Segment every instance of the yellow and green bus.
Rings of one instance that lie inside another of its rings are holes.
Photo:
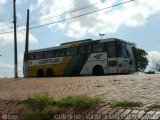
[[[24,61],[24,76],[27,77],[43,77],[64,76],[69,76],[90,75],[95,75],[116,74],[127,74],[135,72],[135,64],[134,57],[132,52],[131,45],[129,42],[120,39],[114,38],[110,38],[106,39],[96,40],[88,39],[64,43],[58,46],[54,47],[47,48],[34,50],[29,50],[27,60]]]

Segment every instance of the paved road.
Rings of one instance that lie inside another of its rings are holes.
[[[146,105],[158,102],[160,102],[160,74],[156,74],[154,75],[126,75],[104,76],[98,76],[76,77],[66,77],[44,78],[31,78],[23,79],[25,78],[15,79],[8,79],[6,78],[0,79],[0,99],[5,100],[11,100],[9,99],[19,100],[24,99],[34,94],[35,93],[44,92],[48,92],[48,93],[56,98],[59,98],[70,95],[80,95],[84,94],[92,96],[99,96],[103,97],[107,100],[125,100],[125,99],[129,100],[140,101],[144,103]]]

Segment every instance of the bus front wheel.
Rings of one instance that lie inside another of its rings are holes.
[[[104,75],[104,71],[102,66],[98,65],[96,65],[93,69],[92,73],[94,74],[92,75]]]

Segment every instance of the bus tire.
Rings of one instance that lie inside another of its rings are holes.
[[[44,77],[45,75],[44,76],[44,71],[41,69],[40,68],[37,72],[37,77]]]
[[[93,69],[92,74],[95,75],[104,75],[104,71],[102,66],[98,65],[96,65]]]
[[[46,73],[46,77],[53,77],[54,75],[54,73],[52,69],[50,68],[49,68]]]

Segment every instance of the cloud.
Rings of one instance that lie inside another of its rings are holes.
[[[7,0],[0,0],[0,5],[3,5],[7,3]]]
[[[147,57],[149,61],[149,65],[147,66],[147,70],[151,70],[153,67],[153,62],[158,61],[156,60],[160,60],[160,51],[151,51],[149,52],[148,53],[148,57]]]
[[[0,78],[3,77],[14,77],[14,65],[12,64],[1,62],[0,65],[0,69],[2,70],[4,70],[0,72]],[[18,55],[18,75],[19,77],[23,77],[23,55],[24,54],[20,53]]]
[[[13,65],[4,63],[0,63],[0,69],[4,71],[1,71],[0,73],[0,77],[13,77]]]
[[[9,43],[13,43],[14,39],[14,35],[12,31],[11,33],[10,33],[0,34],[0,45],[5,45]],[[24,30],[20,30],[22,31],[17,31],[17,42],[20,43],[24,43],[25,41],[26,31]],[[5,23],[0,22],[1,29],[0,27],[0,29],[1,33],[5,32],[6,30],[9,31],[10,29],[10,31],[14,30],[9,27],[11,26],[13,26]],[[33,34],[29,33],[29,41],[32,45],[33,44],[38,42],[38,40]],[[18,29],[23,29],[26,27],[23,26]]]
[[[4,14],[5,14],[5,8],[4,10],[6,3],[9,1],[5,0],[0,0],[0,17],[2,17],[1,19],[2,19]]]
[[[135,27],[145,27],[146,24],[149,17],[157,13],[160,13],[160,1],[154,0],[134,0],[134,1],[119,7],[116,7],[104,10],[100,12],[96,12],[93,14],[88,15],[72,20],[57,24],[55,25],[60,29],[61,29],[65,30],[67,35],[73,37],[78,37],[76,38],[82,37],[88,34],[98,35],[100,33],[114,33],[118,30],[120,26]],[[65,13],[63,12],[70,10],[74,10],[82,8],[86,6],[93,5],[93,7],[89,7],[88,9],[80,10],[73,13],[74,12],[62,15],[64,16],[59,16],[55,18],[44,21],[41,24],[47,23],[55,21],[64,19],[65,18],[71,18],[85,13],[92,12],[92,11],[104,8],[114,5],[114,4],[126,1],[128,0],[114,0],[110,2],[109,1],[95,0],[86,0],[80,3],[78,1],[70,0],[62,0],[58,1],[54,0],[50,1],[51,0],[37,0],[37,8],[41,11],[42,17],[43,19],[50,16],[54,16],[58,13],[59,14]],[[51,25],[53,26],[49,26],[50,28],[54,27],[55,29],[55,26]]]

